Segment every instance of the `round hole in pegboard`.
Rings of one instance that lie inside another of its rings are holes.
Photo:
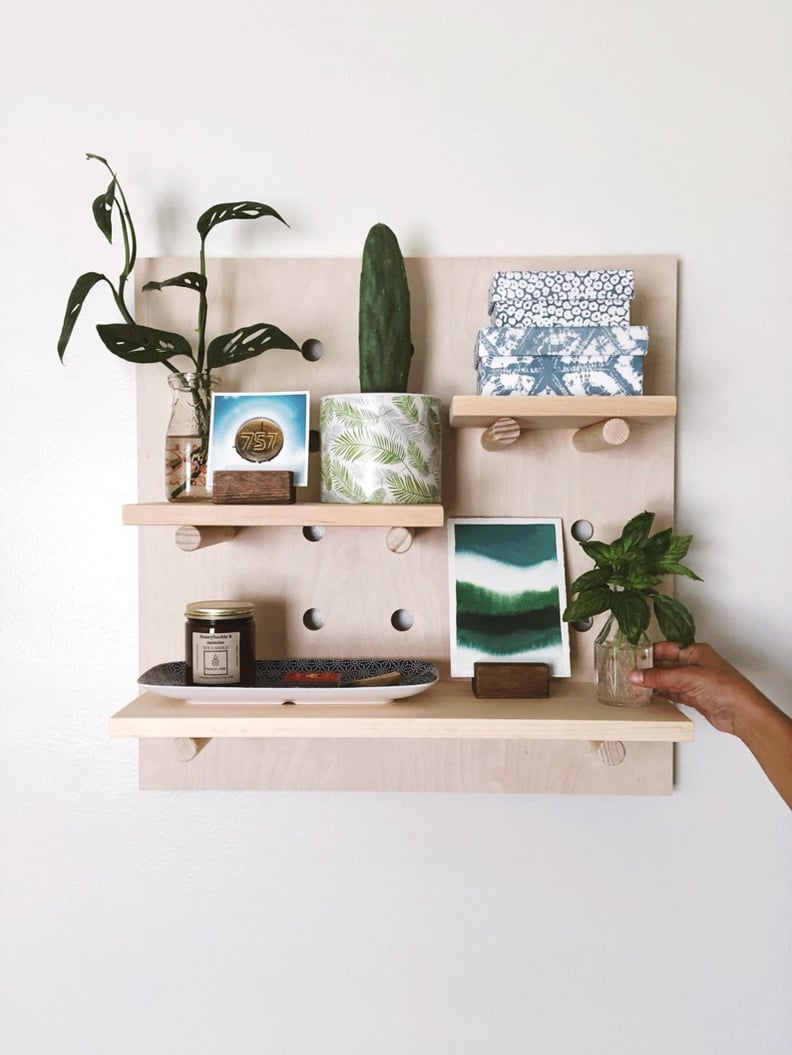
[[[570,529],[570,534],[575,541],[582,542],[589,541],[593,536],[594,531],[592,523],[585,519],[577,519],[572,525]]]
[[[408,631],[413,625],[414,621],[412,613],[406,609],[398,609],[392,613],[391,620],[391,624],[393,628],[399,631]]]
[[[593,625],[593,618],[591,617],[584,618],[572,621],[569,625],[576,631],[582,633],[589,631]]]
[[[313,542],[319,542],[325,537],[325,528],[320,525],[315,525],[313,526],[305,526],[302,530],[303,537],[308,541]]]
[[[313,631],[321,629],[324,625],[324,618],[320,609],[316,608],[310,608],[303,613],[303,623],[306,628]]]
[[[304,341],[300,349],[302,356],[306,361],[315,362],[321,359],[324,353],[323,345],[320,340],[311,338]]]
[[[308,448],[310,453],[316,453],[320,451],[321,447],[320,431],[312,428],[309,432]]]

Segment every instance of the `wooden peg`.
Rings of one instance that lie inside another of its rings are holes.
[[[413,543],[415,534],[415,529],[410,527],[393,527],[388,530],[386,538],[386,543],[389,550],[394,553],[403,553],[408,551],[411,547]]]
[[[202,738],[180,737],[173,740],[174,747],[178,760],[183,763],[191,761],[207,746],[211,738]]]
[[[574,446],[578,451],[587,452],[605,450],[624,444],[630,435],[630,426],[626,420],[619,418],[611,418],[577,430],[574,434],[572,440]]]
[[[199,527],[188,525],[183,525],[176,531],[175,540],[177,547],[186,552],[190,552],[226,541],[234,538],[237,530],[235,527],[215,526],[203,526]]]
[[[623,742],[619,741],[593,741],[592,745],[597,751],[601,761],[604,765],[613,767],[622,764],[626,757],[626,748]]]
[[[512,418],[504,417],[497,420],[484,431],[481,436],[481,443],[484,450],[495,451],[512,444],[519,438],[521,431],[520,425]]]

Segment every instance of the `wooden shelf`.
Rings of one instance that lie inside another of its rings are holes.
[[[160,502],[124,505],[122,511],[123,523],[127,525],[178,527],[182,525],[248,527],[273,526],[312,526],[437,527],[444,524],[444,511],[442,505],[362,505],[319,503],[299,503],[288,505],[259,505],[215,504],[211,502],[177,503]]]
[[[486,428],[501,418],[513,419],[523,428],[579,429],[606,419],[618,417],[640,425],[676,417],[676,396],[620,396],[612,397],[590,396],[491,396],[457,395],[450,399],[450,425],[455,428]]]
[[[554,682],[551,697],[545,700],[481,700],[474,697],[467,681],[462,679],[441,682],[411,701],[369,706],[210,704],[190,704],[146,692],[110,718],[110,736],[148,738],[234,738],[389,739],[606,741],[668,743],[693,740],[693,722],[671,704],[658,698],[644,708],[615,708],[599,704],[589,683]]]

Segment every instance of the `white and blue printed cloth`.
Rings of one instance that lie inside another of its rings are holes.
[[[490,327],[479,331],[475,349],[475,362],[478,372],[477,393],[484,395],[641,395],[643,391],[643,362],[648,350],[648,330],[646,326],[624,327],[536,327],[518,328]]]
[[[647,326],[600,326],[578,327],[491,327],[479,330],[475,346],[474,365],[500,357],[531,356],[549,356],[556,355],[570,357],[642,356],[647,354],[649,337]]]
[[[610,396],[623,395],[642,395],[644,356],[593,356],[579,357],[557,356],[526,356],[522,357],[502,357],[491,364],[480,362],[477,377],[477,393],[481,395],[583,396],[596,395]]]
[[[501,271],[494,274],[490,288],[488,310],[493,326],[607,326],[630,325],[630,302],[634,295],[634,273],[626,268],[578,271]]]

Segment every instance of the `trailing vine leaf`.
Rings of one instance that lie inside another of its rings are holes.
[[[238,329],[233,332],[219,336],[210,342],[207,351],[207,365],[210,370],[247,360],[273,348],[299,351],[299,347],[294,340],[278,328],[270,324],[260,323]]]
[[[256,219],[264,217],[273,217],[288,227],[286,221],[270,206],[254,201],[239,201],[230,203],[222,203],[212,206],[201,215],[197,222],[197,229],[203,241],[214,227],[223,222],[234,219]]]
[[[189,340],[181,335],[138,325],[126,301],[126,288],[137,259],[137,237],[125,194],[116,174],[104,156],[88,152],[87,159],[99,161],[111,175],[109,186],[92,201],[92,212],[98,228],[111,244],[113,239],[113,213],[116,208],[124,254],[123,266],[115,284],[103,274],[89,271],[79,277],[70,294],[57,346],[61,362],[86,297],[95,284],[103,280],[109,285],[122,322],[96,327],[102,342],[114,355],[134,363],[162,362],[173,372],[177,369],[169,362],[173,356],[185,355],[210,386],[212,369],[251,358],[271,347],[299,350],[298,345],[278,328],[269,324],[259,324],[241,329],[216,339],[210,346],[211,355],[206,355],[207,287],[204,246],[206,235],[217,224],[233,219],[275,218],[286,226],[286,221],[271,207],[255,201],[239,201],[216,205],[203,213],[196,224],[200,235],[200,271],[188,271],[162,281],[149,281],[143,287],[144,291],[162,290],[168,287],[190,288],[199,294],[197,328],[197,351],[194,356]]]
[[[57,348],[59,356],[62,361],[67,346],[85,300],[91,289],[99,282],[103,280],[113,287],[106,276],[100,273],[88,272],[78,278],[69,296]]]
[[[178,334],[138,325],[118,324],[100,325],[96,326],[101,340],[112,353],[129,362],[141,364],[169,361],[173,356],[182,355],[192,358],[192,350],[188,341]]]
[[[115,199],[116,180],[114,176],[105,193],[97,197],[92,204],[92,209],[95,220],[100,230],[105,236],[108,242],[112,244],[112,211]]]
[[[207,288],[207,281],[206,276],[197,272],[186,272],[162,281],[149,281],[142,286],[142,291],[159,291],[167,287],[181,287],[191,289],[201,293],[205,293]]]

